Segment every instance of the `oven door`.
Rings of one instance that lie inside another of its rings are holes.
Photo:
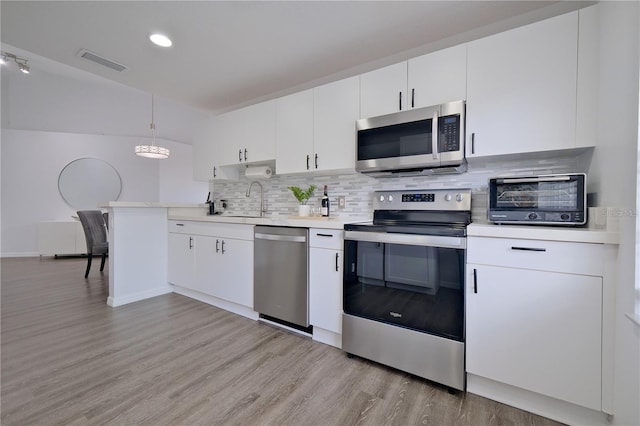
[[[466,238],[354,231],[346,231],[345,236],[343,296],[344,313],[464,342],[464,272],[466,245]]]

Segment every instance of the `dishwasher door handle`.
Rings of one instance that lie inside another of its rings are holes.
[[[277,241],[293,242],[304,243],[306,242],[306,236],[299,236],[281,235],[273,234],[255,233],[255,239],[260,239],[264,240]]]

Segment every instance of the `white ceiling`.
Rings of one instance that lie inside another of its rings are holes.
[[[254,1],[4,1],[0,2],[2,43],[106,78],[143,91],[179,101],[192,107],[214,113],[351,75],[486,34],[584,6],[584,2],[504,1],[317,1],[284,1],[280,2]],[[76,56],[82,48],[129,67],[121,74]],[[173,47],[164,49],[151,44],[147,36],[154,31],[163,31],[175,41]],[[38,72],[37,63],[31,62],[32,72]]]

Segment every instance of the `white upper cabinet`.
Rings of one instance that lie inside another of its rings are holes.
[[[365,118],[388,114],[402,110],[407,109],[406,99],[407,77],[407,62],[405,61],[366,73],[360,76],[360,117]]]
[[[466,68],[467,44],[463,44],[438,51],[366,73],[361,75],[361,118],[383,115],[413,108],[425,107],[453,101],[466,100]]]
[[[356,76],[314,88],[314,166],[317,171],[355,169],[355,152],[356,130],[355,123],[359,116],[359,77]]]
[[[313,161],[312,157],[313,153],[313,89],[304,91],[277,99],[276,108],[276,173],[281,174],[309,171]]]
[[[257,163],[275,160],[275,101],[267,101],[224,114],[219,116],[221,129],[220,134],[220,140],[216,142],[220,145],[221,165],[232,165]]]
[[[466,99],[467,45],[463,44],[408,60],[408,87],[407,98],[409,107],[414,108],[426,107]]]
[[[234,180],[238,179],[238,172],[236,168],[221,167],[222,154],[227,147],[224,143],[225,137],[223,131],[225,130],[221,124],[224,120],[220,117],[211,117],[204,121],[196,131],[192,149],[193,157],[193,170],[194,180],[202,181],[219,180]]]
[[[578,12],[573,12],[474,41],[468,44],[467,93],[467,134],[466,153],[469,157],[575,148],[577,60]]]
[[[355,122],[358,118],[359,100],[359,77],[352,77],[277,99],[276,112],[276,172],[280,174],[299,173],[353,169],[355,162]]]
[[[214,118],[209,118],[200,123],[195,132],[195,136],[192,143],[193,167],[193,176],[194,180],[205,181],[212,179],[212,172],[213,168],[215,143],[213,131],[214,125]]]

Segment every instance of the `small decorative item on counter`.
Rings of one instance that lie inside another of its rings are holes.
[[[324,185],[324,189],[322,198],[321,203],[321,213],[323,217],[328,217],[330,214],[330,203],[327,191],[327,185]]]
[[[311,185],[305,190],[296,186],[289,186],[288,189],[292,191],[293,194],[300,204],[299,205],[299,216],[310,216],[310,207],[307,203],[310,198],[314,193],[316,189],[316,185]]]

